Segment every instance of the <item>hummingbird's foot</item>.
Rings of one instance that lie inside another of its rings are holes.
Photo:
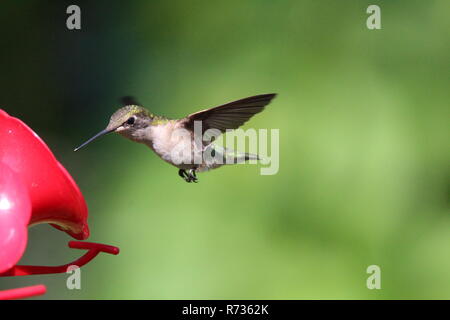
[[[195,169],[190,169],[188,173],[188,177],[189,176],[191,180],[190,182],[192,182],[197,183],[198,179],[196,176],[196,174]]]
[[[183,169],[179,169],[178,174],[179,176],[185,180],[186,180],[187,174],[185,170]]]
[[[196,176],[195,171],[194,169],[190,169],[189,172],[187,172],[183,169],[180,169],[178,173],[180,177],[182,177],[185,181],[189,183],[194,182],[195,184],[198,180],[198,178]]]

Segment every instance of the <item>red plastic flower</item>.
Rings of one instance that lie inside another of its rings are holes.
[[[87,222],[88,212],[85,200],[75,182],[66,170],[56,159],[48,147],[31,129],[18,119],[10,116],[0,109],[0,276],[23,275],[49,273],[66,272],[66,266],[75,264],[80,267],[88,262],[101,251],[118,255],[119,249],[115,247],[85,242],[70,241],[69,247],[90,250],[84,256],[72,263],[56,267],[15,266],[25,251],[27,240],[27,230],[28,226],[40,223],[49,223],[58,229],[63,230],[76,239],[83,240],[89,237],[89,230]],[[28,296],[34,292],[43,294],[42,286],[31,287],[0,292],[0,298],[8,297],[7,292],[11,292],[11,297]]]

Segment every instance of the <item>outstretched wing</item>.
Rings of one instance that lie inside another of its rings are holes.
[[[185,127],[193,130],[194,126],[194,121],[202,121],[202,127],[203,133],[209,129],[219,129],[222,133],[229,129],[236,129],[242,125],[254,115],[262,111],[267,104],[277,95],[275,94],[263,94],[242,99],[219,106],[194,113],[182,120]]]

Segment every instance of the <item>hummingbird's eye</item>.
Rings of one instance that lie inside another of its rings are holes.
[[[135,120],[135,118],[134,117],[130,117],[127,121],[127,124],[131,125],[134,124]]]

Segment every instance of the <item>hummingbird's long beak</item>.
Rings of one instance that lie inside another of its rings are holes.
[[[105,129],[101,131],[82,144],[78,147],[73,150],[76,151],[82,148],[94,140],[102,136],[112,132],[115,131],[115,127],[114,129]]]

